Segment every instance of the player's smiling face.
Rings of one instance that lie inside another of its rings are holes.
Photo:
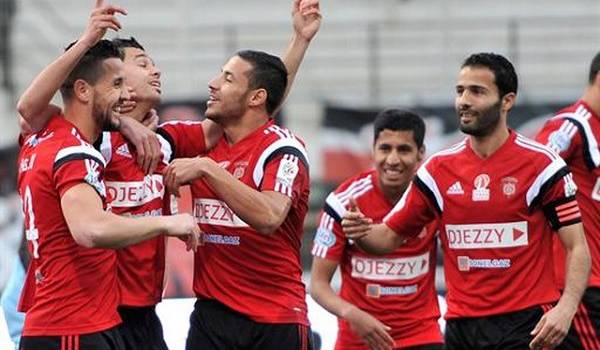
[[[98,124],[102,126],[103,130],[113,130],[116,123],[116,112],[117,108],[125,99],[129,98],[129,94],[125,85],[122,73],[123,63],[119,58],[110,58],[103,62],[102,75],[93,86],[94,93],[92,114]]]
[[[495,77],[493,72],[489,69],[485,67],[471,66],[466,66],[460,71],[456,88],[455,108],[459,120],[459,124],[461,131],[467,134],[475,136],[485,136],[494,131],[500,120],[501,102],[498,89],[495,83]]]
[[[126,85],[130,87],[136,95],[136,100],[143,101],[149,101],[157,106],[160,102],[161,96],[161,72],[155,65],[152,59],[141,49],[127,46],[124,50],[125,55],[123,73]]]
[[[206,117],[217,122],[224,122],[231,119],[241,117],[245,112],[248,106],[248,98],[250,91],[248,74],[252,69],[252,65],[238,56],[233,56],[223,67],[220,73],[209,82],[209,99],[207,102]]]
[[[416,168],[424,154],[424,147],[419,148],[414,140],[413,131],[405,130],[398,131],[394,130],[384,129],[378,135],[374,144],[373,155],[375,167],[378,173],[380,184],[384,192],[390,190],[394,193],[403,191],[407,187],[413,176]]]

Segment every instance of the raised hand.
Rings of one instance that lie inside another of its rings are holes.
[[[322,16],[321,17],[319,0],[294,0],[292,9],[293,27],[296,34],[302,38],[308,41],[312,40],[320,28]]]
[[[391,350],[394,345],[394,341],[388,332],[392,329],[384,324],[368,313],[361,310],[359,308],[353,307],[344,318],[350,325],[354,332],[359,335],[366,344],[373,350]]]
[[[92,10],[88,24],[81,36],[79,40],[84,43],[90,48],[102,39],[108,29],[111,29],[117,31],[123,27],[116,17],[117,14],[127,15],[127,11],[123,8],[118,6],[108,4],[104,4],[104,0],[96,0],[94,8]]]
[[[357,240],[367,235],[369,232],[373,223],[372,219],[365,216],[360,210],[354,198],[351,197],[348,205],[348,209],[345,214],[342,221],[342,227],[345,234],[348,239]]]

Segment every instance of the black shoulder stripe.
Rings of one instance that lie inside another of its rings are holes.
[[[273,153],[268,156],[264,163],[265,168],[267,164],[275,158],[281,155],[285,155],[287,154],[296,156],[304,165],[308,172],[309,168],[309,165],[307,160],[300,150],[294,147],[290,146],[285,146],[275,150]]]
[[[585,133],[583,125],[576,119],[569,117],[565,117],[564,119],[568,120],[574,124],[577,128],[582,138],[584,144],[583,151],[583,157],[585,161],[587,167],[591,170],[595,169],[595,165],[591,155],[590,150],[589,141]]]
[[[94,161],[100,165],[104,164],[104,162],[96,157],[91,155],[87,153],[73,153],[58,160],[54,163],[53,167],[53,171],[55,171],[60,167],[66,163],[70,161],[77,160],[90,159]]]
[[[530,211],[533,211],[536,206],[540,203],[544,196],[550,189],[557,182],[565,176],[570,173],[569,167],[565,166],[560,169],[542,185],[538,194],[532,201],[529,208]]]
[[[342,219],[339,215],[331,206],[326,203],[323,210],[326,213],[333,218],[336,222],[341,223]]]
[[[162,128],[158,128],[156,131],[157,134],[161,136],[170,144],[172,152],[171,153],[170,159],[167,161],[171,162],[175,157],[176,153],[176,148],[174,140],[168,132]]]
[[[413,182],[415,185],[434,205],[439,214],[443,213],[442,212],[442,211],[438,204],[434,194],[424,182],[417,176],[415,176],[413,180]]]

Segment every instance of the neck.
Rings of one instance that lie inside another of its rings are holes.
[[[597,116],[600,116],[600,88],[593,85],[589,85],[586,89],[581,99],[591,108],[593,113]]]
[[[481,158],[487,158],[490,156],[504,144],[509,137],[510,133],[503,117],[496,127],[493,132],[488,135],[479,137],[471,135],[470,138],[471,147],[476,154]]]
[[[243,116],[238,119],[234,119],[227,123],[220,125],[222,126],[225,137],[229,144],[235,144],[268,122],[269,119],[266,112],[258,112],[248,111]]]
[[[405,191],[408,186],[408,183],[401,186],[402,187],[397,187],[387,188],[383,186],[380,181],[380,186],[385,197],[389,203],[393,206],[400,200]]]
[[[94,143],[98,138],[102,130],[101,128],[92,117],[92,113],[91,106],[72,104],[67,104],[64,109],[64,118],[76,126],[79,131],[88,143]]]

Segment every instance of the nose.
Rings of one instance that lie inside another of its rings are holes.
[[[395,165],[399,164],[401,159],[397,150],[392,150],[388,155],[386,159],[386,161],[388,164],[389,165]]]
[[[215,76],[217,77],[214,77],[209,81],[208,86],[210,91],[217,90],[219,85],[219,76]]]
[[[471,101],[470,96],[467,89],[461,93],[458,93],[456,97],[456,104],[459,109],[466,109],[470,107],[471,105]]]
[[[120,100],[125,100],[130,99],[131,96],[129,91],[130,89],[130,87],[124,84],[121,90]]]
[[[162,74],[160,70],[157,66],[153,66],[152,75],[158,77],[156,78],[160,78]]]

